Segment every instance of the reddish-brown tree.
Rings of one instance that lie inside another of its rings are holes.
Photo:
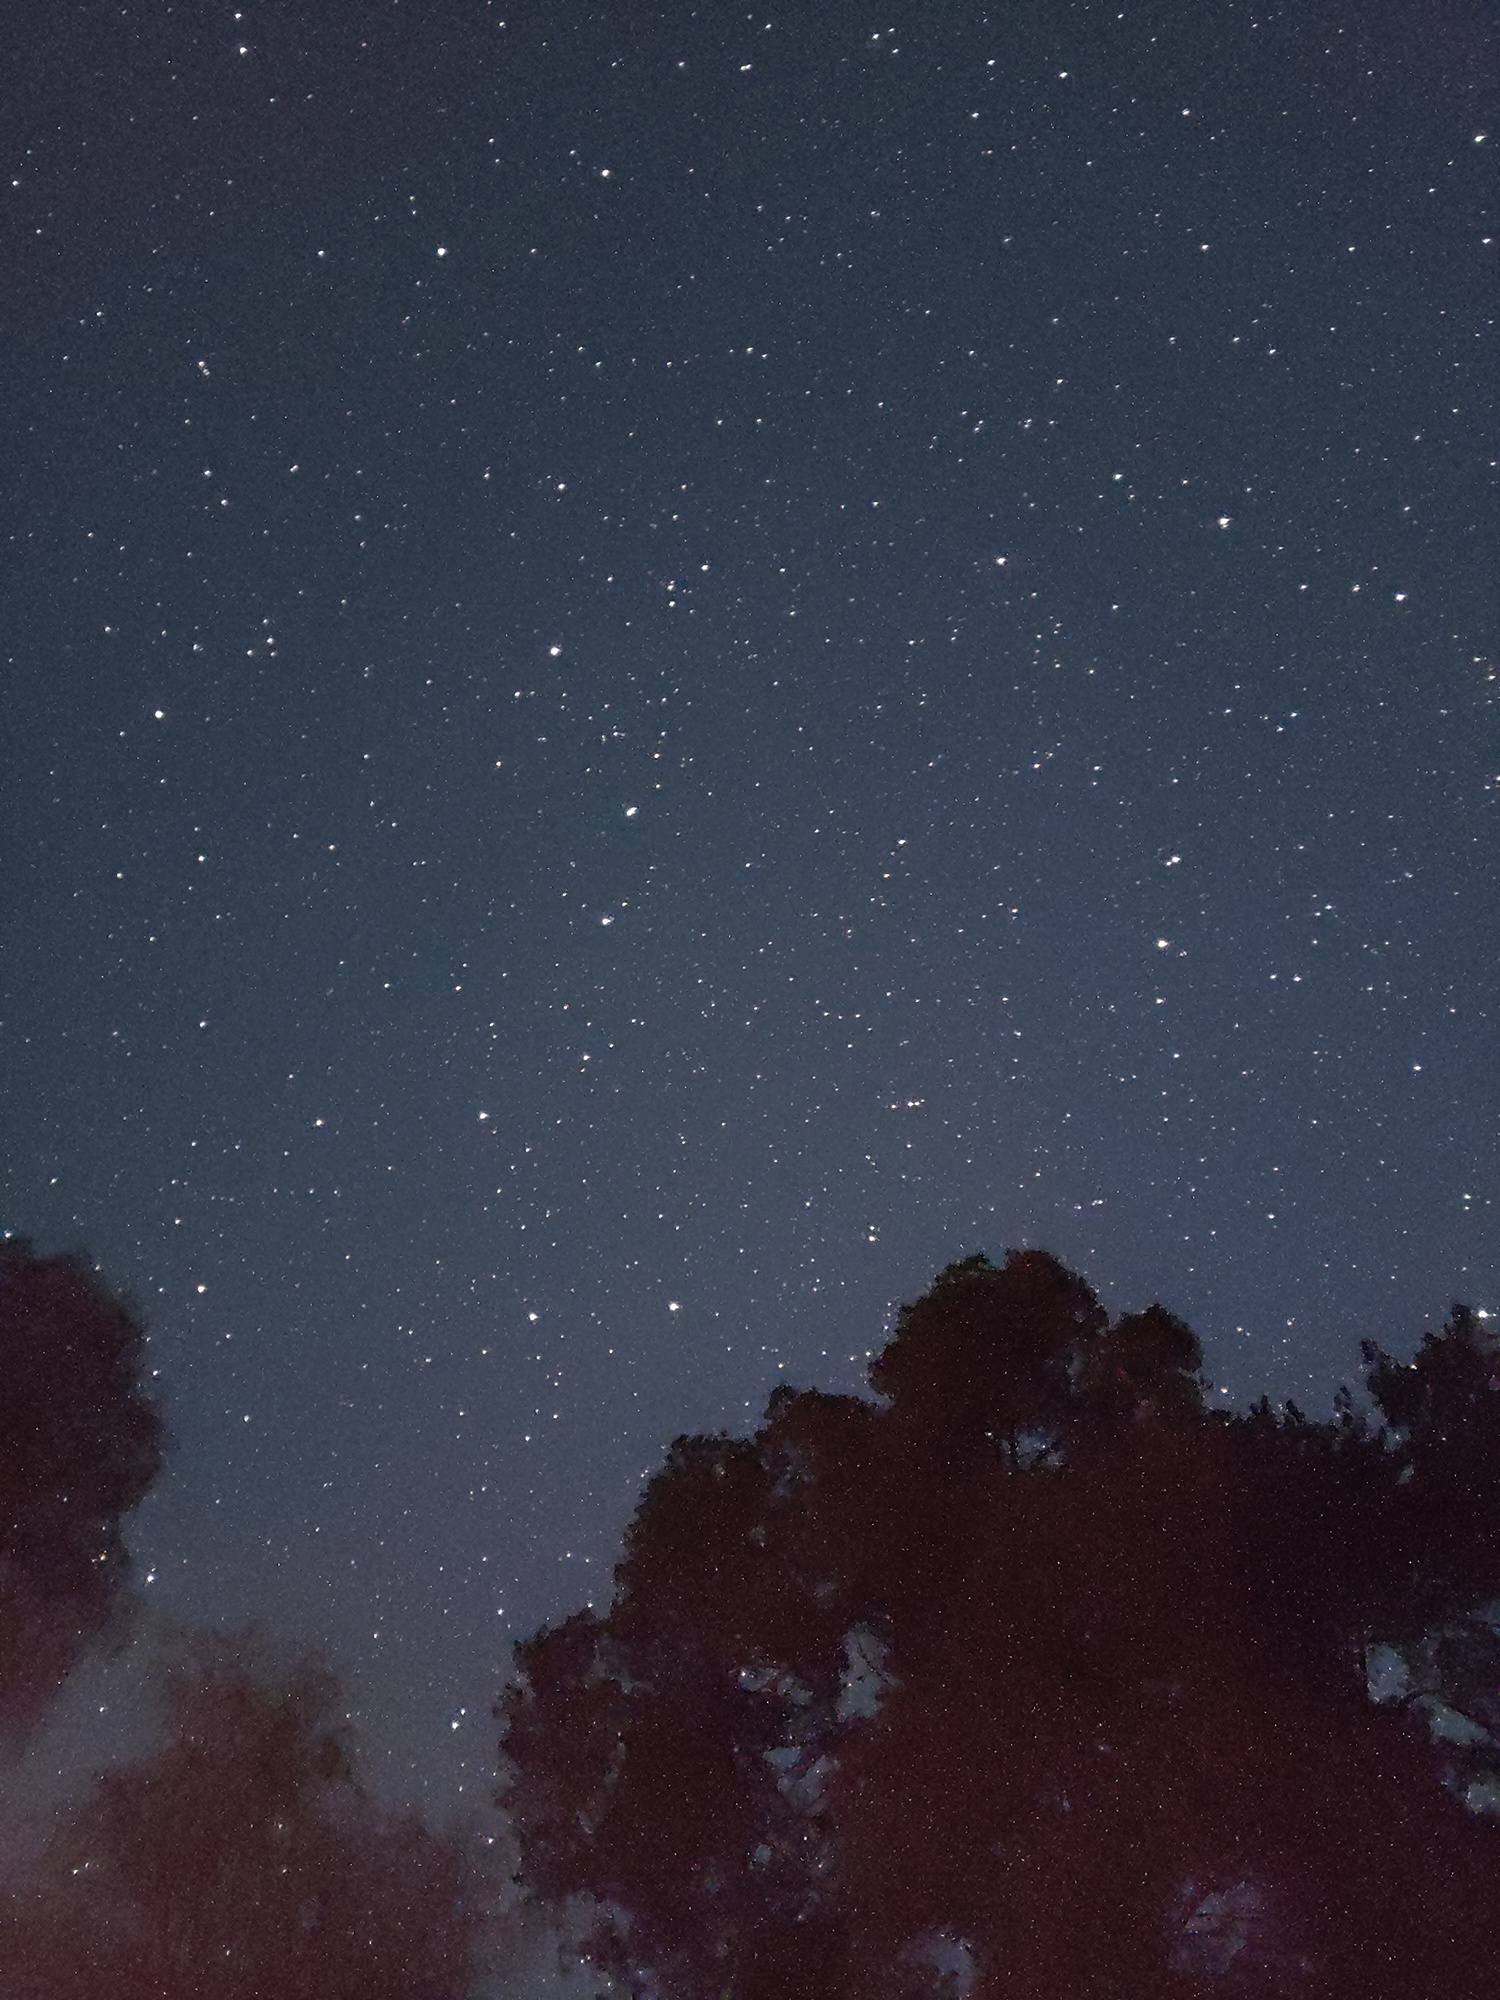
[[[1412,1479],[1391,1434],[1357,1422],[1347,1399],[1328,1426],[1262,1409],[1240,1419],[1205,1409],[1193,1334],[1159,1306],[1110,1323],[1087,1286],[1050,1257],[1029,1251],[951,1266],[898,1323],[870,1376],[884,1403],[778,1389],[755,1436],[680,1439],[640,1502],[608,1614],[584,1613],[526,1643],[501,1710],[523,1884],[541,1898],[593,1898],[592,1961],[639,2000],[893,2000],[948,1993],[976,2000],[1193,2000],[1221,1992],[1408,2000],[1489,1992],[1500,1895],[1500,1830],[1444,1788],[1411,1714],[1368,1697],[1365,1664],[1374,1641],[1422,1631],[1427,1610],[1468,1600],[1490,1576],[1497,1516],[1452,1534],[1441,1524],[1462,1467],[1476,1479],[1493,1463],[1500,1419],[1468,1363],[1424,1364],[1455,1402]]]
[[[477,1925],[466,1896],[465,1857],[459,1844],[436,1834],[416,1817],[382,1808],[356,1785],[335,1720],[337,1685],[327,1671],[311,1665],[277,1678],[254,1671],[243,1643],[204,1638],[188,1649],[169,1674],[169,1731],[158,1751],[102,1775],[58,1835],[36,1879],[12,1897],[0,1930],[0,1990],[13,2000],[289,2000],[465,2000],[472,1986]]]

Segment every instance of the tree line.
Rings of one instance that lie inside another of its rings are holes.
[[[861,1397],[777,1388],[754,1434],[680,1437],[642,1493],[606,1609],[580,1611],[518,1645],[496,1715],[518,1893],[571,1936],[596,1993],[638,2000],[1193,2000],[1239,1995],[1475,2000],[1494,1993],[1500,1894],[1500,1349],[1492,1322],[1459,1306],[1406,1364],[1366,1341],[1359,1380],[1324,1422],[1263,1401],[1241,1414],[1209,1402],[1197,1337],[1160,1305],[1110,1319],[1084,1280],[1044,1252],[950,1264],[896,1319]],[[167,1731],[157,1748],[98,1776],[30,1871],[0,1895],[0,1992],[19,2000],[469,2000],[490,1972],[507,1995],[498,1890],[459,1840],[374,1800],[360,1785],[327,1667],[281,1663],[245,1636],[183,1633],[166,1666]],[[0,1241],[0,1737],[23,1743],[84,1654],[129,1632],[133,1604],[123,1526],[163,1468],[162,1417],[145,1387],[140,1321],[86,1262]]]

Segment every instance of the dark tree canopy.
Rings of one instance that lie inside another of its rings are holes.
[[[135,1317],[82,1260],[69,1256],[38,1257],[24,1238],[0,1239],[0,1733],[33,1725],[86,1644],[107,1632],[120,1607],[127,1562],[121,1522],[143,1497],[162,1466],[162,1426],[156,1407],[140,1387],[145,1337]]]
[[[1013,1253],[1001,1272],[980,1255],[945,1268],[925,1297],[899,1311],[894,1335],[869,1369],[872,1386],[890,1400],[897,1415],[914,1427],[935,1431],[951,1450],[998,1440],[1012,1452],[1023,1432],[1057,1428],[1074,1405],[1079,1378],[1098,1362],[1107,1318],[1087,1286],[1049,1256],[1034,1252]]]
[[[591,1962],[637,2000],[1001,2000],[1187,2000],[1224,1992],[1396,2000],[1491,1993],[1500,1890],[1500,1827],[1486,1805],[1496,1747],[1483,1717],[1487,1599],[1500,1594],[1500,1406],[1494,1353],[1475,1317],[1457,1314],[1409,1368],[1366,1354],[1381,1421],[1358,1421],[1348,1397],[1327,1425],[1262,1406],[1241,1418],[1205,1407],[1196,1337],[1161,1306],[1110,1321],[1085,1283],[1048,1255],[1029,1251],[951,1265],[899,1319],[869,1375],[883,1402],[778,1389],[755,1436],[680,1438],[640,1500],[607,1614],[582,1613],[526,1642],[501,1710],[523,1885],[540,1898],[592,1900]],[[1444,1759],[1427,1727],[1439,1707],[1450,1722]]]
[[[1404,1488],[1401,1523],[1406,1561],[1421,1564],[1423,1593],[1417,1605],[1424,1623],[1460,1612],[1477,1597],[1500,1598],[1500,1425],[1495,1418],[1500,1396],[1500,1342],[1491,1324],[1457,1303],[1442,1330],[1426,1334],[1412,1363],[1403,1366],[1368,1341],[1362,1345],[1369,1389],[1390,1429]]]
[[[169,1730],[162,1747],[137,1761],[105,1771],[56,1837],[41,1872],[0,1911],[0,1991],[16,2000],[340,2000],[468,2000],[474,1972],[475,1923],[465,1906],[462,1850],[415,1818],[380,1807],[357,1786],[335,1718],[338,1690],[331,1673],[312,1663],[281,1674],[263,1669],[243,1640],[216,1638],[193,1641],[168,1674]]]

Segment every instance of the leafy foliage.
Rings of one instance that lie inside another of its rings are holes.
[[[221,1639],[200,1642],[177,1662],[169,1680],[171,1727],[162,1748],[137,1762],[106,1771],[59,1834],[40,1876],[12,1898],[0,1928],[0,1990],[19,2000],[195,2000],[463,2000],[470,1990],[475,1926],[464,1906],[461,1850],[414,1818],[381,1808],[357,1787],[333,1716],[338,1687],[326,1670],[310,1665],[276,1678],[258,1673],[241,1645]]]
[[[1348,1398],[1330,1425],[1260,1407],[1241,1419],[1205,1408],[1195,1336],[1160,1306],[1110,1322],[1086,1284],[1051,1257],[1030,1251],[951,1265],[898,1321],[869,1375],[883,1402],[778,1389],[755,1436],[680,1438],[640,1501],[608,1614],[583,1613],[523,1644],[501,1711],[523,1884],[541,1898],[591,1900],[590,1961],[635,2000],[909,2000],[924,1996],[1353,1995],[1382,2000],[1488,1992],[1500,1887],[1500,1830],[1435,1782],[1430,1746],[1409,1703],[1370,1700],[1366,1666],[1375,1643],[1419,1645],[1434,1615],[1493,1591],[1500,1511],[1474,1516],[1460,1496],[1493,1497],[1500,1419],[1473,1319],[1456,1316],[1407,1374],[1368,1354],[1377,1406],[1403,1430],[1357,1422]]]
[[[140,1388],[145,1336],[133,1315],[82,1260],[68,1256],[39,1257],[23,1238],[0,1240],[0,1639],[0,1731],[17,1732],[32,1726],[87,1644],[107,1633],[121,1612],[127,1564],[121,1521],[146,1494],[162,1463],[162,1427],[157,1409]]]

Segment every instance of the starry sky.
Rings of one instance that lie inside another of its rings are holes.
[[[899,1302],[955,1256],[1033,1243],[1064,1257],[1119,1311],[1161,1299],[1199,1332],[1216,1396],[1328,1406],[1370,1336],[1405,1354],[1454,1299],[1498,1305],[1495,808],[1500,793],[1493,541],[1494,39],[1478,0],[818,5],[182,4],[23,4],[7,16],[3,134],[5,1227],[90,1251],[143,1308],[176,1449],[132,1533],[142,1587],[171,1619],[245,1619],[325,1642],[352,1682],[383,1787],[440,1804],[487,1788],[507,1642],[606,1589],[638,1485],[676,1433],[748,1424],[776,1383],[854,1388]]]

